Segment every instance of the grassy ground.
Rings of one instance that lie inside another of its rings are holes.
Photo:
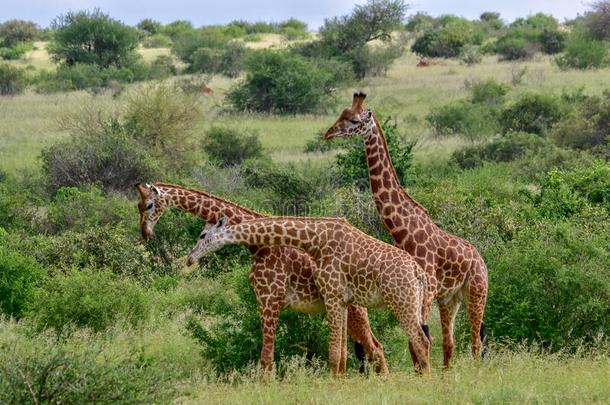
[[[516,353],[499,353],[482,364],[476,364],[466,356],[459,358],[451,370],[443,372],[437,370],[430,376],[420,377],[411,372],[396,372],[387,378],[351,376],[335,381],[299,370],[284,381],[277,381],[267,384],[252,382],[204,384],[194,388],[194,393],[177,401],[181,403],[197,403],[202,402],[218,404],[247,403],[291,403],[320,404],[331,403],[388,404],[395,403],[440,404],[452,403],[471,404],[519,403],[523,404],[556,403],[607,403],[610,399],[610,361],[607,357],[589,358],[562,358],[558,356],[542,355],[524,351]]]

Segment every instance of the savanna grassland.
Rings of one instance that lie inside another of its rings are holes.
[[[0,332],[0,403],[79,403],[98,402],[151,403],[610,403],[610,143],[610,67],[582,69],[559,67],[556,56],[537,51],[514,60],[485,51],[475,64],[456,58],[432,58],[430,67],[416,67],[421,57],[409,48],[422,33],[405,33],[400,52],[384,71],[353,78],[326,90],[318,107],[298,112],[242,110],[228,100],[253,73],[248,66],[236,73],[193,71],[199,59],[181,55],[180,23],[161,31],[148,22],[137,29],[151,31],[136,48],[145,64],[173,60],[172,73],[156,78],[151,73],[119,83],[122,72],[80,90],[64,90],[91,73],[54,63],[47,52],[48,37],[10,65],[27,70],[28,85],[20,94],[0,96]],[[226,248],[188,269],[184,261],[204,222],[190,215],[170,210],[158,221],[155,239],[144,243],[139,230],[135,182],[171,182],[204,190],[268,214],[342,215],[361,230],[386,241],[392,240],[378,220],[367,183],[361,141],[328,144],[320,136],[350,103],[354,89],[367,92],[366,106],[382,119],[403,185],[441,227],[474,243],[489,266],[489,296],[485,318],[491,347],[487,359],[474,361],[469,354],[469,329],[464,309],[459,312],[456,331],[457,352],[450,370],[442,370],[442,341],[438,310],[431,311],[432,375],[420,377],[413,372],[405,335],[387,309],[370,309],[372,330],[383,344],[391,376],[359,375],[356,358],[350,353],[347,376],[331,381],[326,364],[328,329],[323,317],[283,311],[277,334],[275,376],[269,383],[260,382],[258,365],[261,343],[259,316],[248,278],[250,259],[245,247]],[[256,31],[245,22],[241,40],[249,50],[286,52],[291,46],[317,41],[325,35],[286,31]],[[58,69],[75,70],[74,76],[35,76]],[[285,65],[297,69],[304,61],[296,58]],[[342,76],[319,68],[325,79]],[[204,83],[214,94],[202,94]],[[489,42],[504,35],[501,28]]]

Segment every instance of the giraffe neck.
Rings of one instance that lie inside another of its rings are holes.
[[[160,190],[162,199],[164,200],[168,207],[172,207],[182,211],[188,212],[198,216],[208,222],[216,223],[220,218],[224,216],[228,218],[230,223],[238,222],[244,220],[263,217],[263,215],[208,193],[175,185],[160,183],[154,185]]]
[[[277,218],[263,218],[246,221],[227,227],[227,243],[236,243],[261,246],[277,246],[297,248],[304,251],[314,258],[318,256],[321,247],[325,246],[334,236],[334,232],[330,231],[336,229],[341,220],[333,219],[314,218],[310,219],[294,217],[279,217]]]
[[[377,209],[388,226],[387,219],[396,211],[388,207],[405,206],[409,213],[429,218],[426,210],[418,203],[402,188],[396,172],[392,163],[386,140],[383,133],[381,126],[374,115],[373,117],[375,124],[369,134],[364,140],[365,144],[367,163],[371,189]],[[393,227],[389,226],[390,233]]]

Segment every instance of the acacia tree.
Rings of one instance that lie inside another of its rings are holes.
[[[127,65],[133,60],[138,42],[137,31],[97,9],[92,12],[86,11],[70,12],[59,16],[53,21],[52,26],[55,31],[54,38],[49,47],[49,51],[54,61],[72,65],[77,63],[94,64],[104,68],[111,66],[122,67]]]
[[[0,45],[2,44],[7,47],[11,47],[20,42],[25,42],[34,40],[40,34],[40,28],[34,22],[14,19],[0,24]]]
[[[307,56],[331,58],[335,57],[348,61],[352,64],[354,72],[358,78],[363,78],[367,72],[367,66],[371,63],[362,56],[371,54],[365,48],[370,41],[377,40],[388,42],[392,40],[391,32],[402,27],[405,18],[407,7],[403,0],[370,0],[365,4],[356,6],[351,14],[326,20],[324,25],[320,30],[320,40],[303,46],[300,52]],[[392,49],[392,53],[396,55],[392,58],[383,58],[386,64],[390,64],[397,55],[396,51]],[[378,52],[374,57],[379,58]]]

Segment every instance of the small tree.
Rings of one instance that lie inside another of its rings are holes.
[[[610,39],[610,0],[600,0],[602,1],[597,1],[592,4],[592,11],[585,14],[585,23],[590,36],[598,40],[606,40]]]
[[[162,24],[159,22],[149,18],[140,21],[137,25],[138,30],[145,32],[148,35],[154,35],[160,33],[160,32],[162,28]]]
[[[256,133],[248,134],[242,133],[235,129],[219,127],[213,127],[207,131],[206,136],[203,142],[203,148],[209,157],[217,161],[226,167],[238,165],[247,159],[254,158],[262,156],[262,145]]]
[[[56,31],[53,40],[48,49],[54,61],[73,65],[77,63],[94,64],[104,68],[111,66],[122,67],[127,65],[133,60],[138,42],[138,36],[136,30],[102,13],[98,8],[91,12],[87,11],[69,12],[56,18],[51,25]]]
[[[37,38],[40,33],[40,28],[35,22],[13,19],[0,24],[0,38],[4,42],[0,42],[0,45],[7,47],[11,47],[20,42],[24,42],[31,41]]]
[[[392,40],[391,32],[402,26],[407,7],[403,0],[370,0],[364,5],[357,5],[351,14],[326,20],[320,31],[321,39],[303,47],[301,52],[307,56],[332,58],[337,57],[352,63],[354,72],[358,78],[363,78],[368,72],[361,65],[362,48],[367,45],[370,41],[379,40],[388,42]],[[390,58],[388,65],[395,59]]]

